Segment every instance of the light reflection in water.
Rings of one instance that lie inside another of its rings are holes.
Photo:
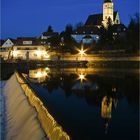
[[[35,80],[33,82],[41,83],[45,81],[47,76],[48,76],[49,70],[49,68],[41,69],[40,67],[39,69],[31,70],[29,70],[29,76],[30,80]]]
[[[49,93],[54,93],[50,96],[55,99],[56,99],[56,103],[58,99],[58,104],[61,97],[61,96],[58,97],[56,93],[59,86],[64,91],[65,95],[65,100],[63,101],[64,105],[68,103],[67,100],[68,100],[70,96],[71,97],[75,98],[71,95],[75,94],[77,96],[75,97],[80,97],[79,100],[75,99],[77,103],[75,104],[78,106],[79,101],[80,103],[84,101],[89,105],[87,106],[93,106],[91,105],[98,107],[99,111],[98,114],[102,120],[103,121],[102,126],[105,133],[111,135],[110,130],[114,127],[115,127],[111,120],[114,116],[115,117],[114,113],[112,115],[112,111],[114,112],[118,105],[119,103],[119,99],[123,97],[119,95],[123,93],[127,94],[125,96],[131,97],[131,93],[129,96],[129,90],[127,90],[128,88],[124,88],[127,84],[127,87],[131,86],[128,86],[129,82],[125,77],[125,73],[123,74],[118,72],[114,74],[115,73],[111,71],[107,71],[104,75],[104,72],[100,70],[92,69],[68,68],[70,69],[65,68],[61,69],[50,69],[46,68],[41,70],[42,72],[39,71],[39,77],[43,76],[46,80],[46,84],[43,83],[42,86],[48,90],[49,92],[47,97],[49,98]],[[47,72],[47,76],[45,76],[45,72],[43,75],[43,71]],[[89,110],[92,112],[95,109],[91,108],[89,108],[93,110]],[[65,115],[65,112],[62,111],[61,113]],[[73,113],[78,114],[77,112],[71,112]],[[80,101],[81,98],[85,100]],[[68,123],[68,129],[70,124]],[[124,87],[121,86],[124,84]],[[54,97],[57,96],[57,99]],[[116,115],[118,113],[116,112],[115,112]],[[50,78],[46,77],[50,76]],[[49,106],[53,106],[52,104]],[[55,118],[59,118],[59,116]],[[92,119],[89,121],[92,121],[93,117]],[[119,106],[118,109],[120,109]],[[119,79],[118,77],[119,74]],[[67,103],[64,102],[66,101]],[[63,111],[63,106],[62,109]]]
[[[79,79],[82,84],[85,79],[86,82],[87,78],[86,80],[86,74],[81,73],[79,74],[78,75],[78,81]]]

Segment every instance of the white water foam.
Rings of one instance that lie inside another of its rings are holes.
[[[6,140],[47,140],[47,138],[37,118],[37,114],[35,110],[29,103],[18,82],[15,75],[13,75],[7,82],[5,86],[3,91],[5,99],[6,117]]]

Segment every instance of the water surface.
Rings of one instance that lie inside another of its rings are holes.
[[[27,74],[29,80],[32,87],[36,92],[37,96],[42,100],[44,104],[51,114],[56,120],[70,136],[72,140],[130,140],[138,140],[139,126],[139,84],[138,73],[134,70],[127,70],[97,69],[91,69],[87,68],[79,69],[77,68],[57,69],[41,68],[43,69],[30,70]]]

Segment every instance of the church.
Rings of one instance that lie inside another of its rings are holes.
[[[87,26],[92,26],[90,25],[101,27],[99,26],[104,25],[106,28],[109,19],[111,20],[112,24],[120,24],[120,22],[119,13],[116,11],[114,11],[114,2],[113,4],[112,0],[104,0],[103,7],[103,13],[99,14],[90,15],[87,20],[85,24]]]
[[[126,27],[122,24],[121,23],[118,11],[114,11],[114,4],[112,0],[104,0],[103,5],[103,13],[96,14],[90,15],[89,16],[86,21],[84,25],[85,26],[80,27],[73,32],[72,36],[76,41],[76,42],[80,43],[81,42],[85,43],[98,42],[98,41],[100,37],[99,33],[100,34],[99,30],[102,25],[106,28],[108,24],[109,20],[110,21],[114,28],[114,35],[120,34],[120,33],[125,31],[126,29]]]

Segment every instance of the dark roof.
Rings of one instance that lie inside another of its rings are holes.
[[[16,43],[16,39],[8,38],[6,41],[9,39],[10,40],[15,44]]]
[[[16,40],[11,38],[7,38],[6,40],[0,40],[0,46],[2,46],[8,39],[11,40],[15,45],[16,41]]]
[[[86,25],[90,26],[93,25],[95,26],[102,25],[103,18],[103,14],[93,14],[95,15],[90,15],[87,20],[85,24]],[[118,12],[116,10],[114,13],[114,21]]]
[[[36,37],[18,37],[17,40],[28,40],[26,41],[32,40],[36,40]]]
[[[90,15],[87,20],[85,24],[86,25],[101,25],[102,23],[103,18],[103,14],[93,14],[95,15]]]
[[[18,37],[16,41],[15,45],[18,45],[25,46],[30,44],[23,44],[23,41],[32,41],[32,44],[29,45],[40,45],[39,41],[37,41],[39,40],[34,37]]]
[[[104,3],[108,2],[112,2],[112,0],[104,0]]]
[[[80,27],[71,34],[99,34],[99,28],[94,26],[82,26],[84,27]]]

